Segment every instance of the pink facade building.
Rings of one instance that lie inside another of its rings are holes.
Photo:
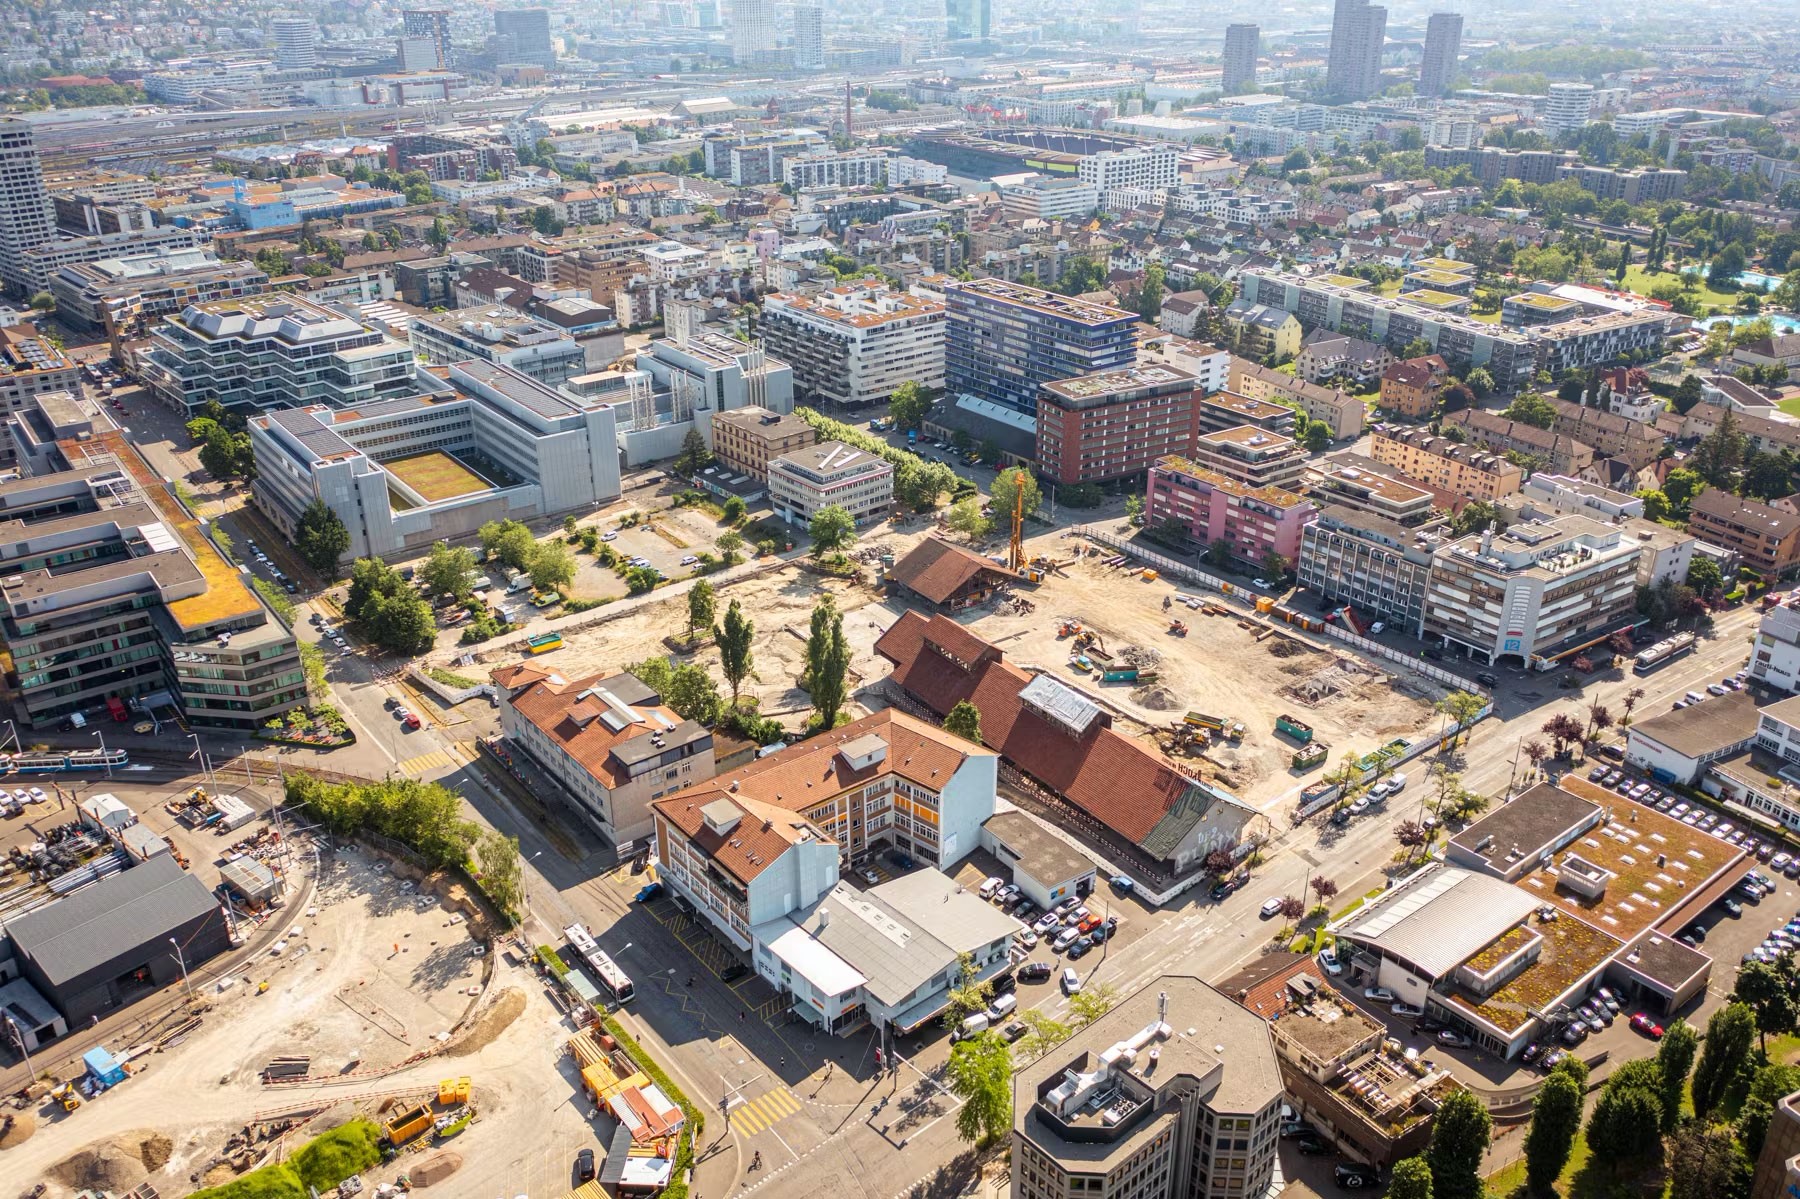
[[[1145,513],[1146,527],[1155,528],[1173,520],[1185,528],[1188,538],[1201,548],[1223,539],[1236,557],[1258,568],[1270,552],[1279,554],[1291,564],[1296,561],[1304,528],[1318,515],[1310,500],[1279,486],[1251,486],[1199,466],[1181,457],[1169,456],[1161,459],[1149,470]]]

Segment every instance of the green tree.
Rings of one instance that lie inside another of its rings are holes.
[[[966,1017],[986,1010],[992,1002],[994,991],[993,981],[979,980],[979,969],[972,955],[966,952],[958,954],[958,975],[956,984],[948,989],[946,1011],[942,1021],[947,1029],[955,1030]]]
[[[1134,525],[1142,525],[1146,504],[1144,496],[1139,494],[1133,494],[1126,497],[1125,506],[1127,520]]]
[[[1483,1159],[1491,1137],[1492,1119],[1486,1107],[1471,1091],[1457,1090],[1448,1095],[1439,1110],[1425,1157],[1431,1171],[1434,1199],[1482,1199],[1484,1192],[1481,1171]]]
[[[1315,421],[1310,424],[1301,439],[1308,452],[1321,453],[1331,448],[1333,439],[1330,425],[1322,421]]]
[[[1468,372],[1464,379],[1465,383],[1474,393],[1478,399],[1485,399],[1494,391],[1495,382],[1491,373],[1485,367],[1475,367]]]
[[[1735,290],[1737,286],[1736,276],[1744,271],[1746,262],[1744,250],[1735,243],[1727,244],[1713,259],[1707,273],[1709,285],[1715,289],[1724,291]]]
[[[1586,1135],[1593,1162],[1615,1172],[1627,1163],[1636,1168],[1660,1163],[1662,1147],[1661,1130],[1663,1120],[1660,1070],[1652,1059],[1638,1059],[1625,1062],[1609,1077],[1590,1118]]]
[[[1549,430],[1556,421],[1556,411],[1543,396],[1530,392],[1525,392],[1516,397],[1502,415],[1510,419],[1542,429]]]
[[[314,499],[307,505],[295,527],[294,546],[301,557],[313,570],[329,579],[337,577],[339,561],[351,547],[351,537],[343,522],[322,500]]]
[[[721,516],[726,523],[734,525],[743,520],[747,512],[746,502],[741,497],[732,496],[727,498],[721,509]]]
[[[1160,315],[1165,288],[1166,272],[1162,265],[1153,263],[1145,268],[1144,281],[1138,300],[1138,313],[1143,321],[1154,324]]]
[[[1671,1131],[1679,1119],[1687,1080],[1692,1069],[1698,1048],[1698,1036],[1693,1027],[1684,1019],[1677,1018],[1670,1023],[1660,1044],[1656,1057],[1661,1084],[1660,1097],[1663,1104],[1663,1132]]]
[[[407,588],[400,573],[378,557],[364,557],[356,560],[352,565],[350,585],[344,607],[345,615],[352,620],[364,619],[370,604],[376,597],[396,595]]]
[[[330,694],[325,655],[314,642],[299,641],[298,648],[304,674],[306,679],[309,699],[320,703]]]
[[[435,639],[436,627],[432,607],[409,587],[403,586],[398,592],[372,596],[364,607],[361,621],[373,641],[383,648],[395,653],[409,656],[423,653],[431,647]]]
[[[813,516],[809,526],[814,556],[819,556],[838,551],[854,541],[856,537],[855,521],[847,510],[840,505],[831,504],[820,508]]]
[[[1754,1170],[1752,1162],[1729,1126],[1692,1123],[1677,1130],[1669,1142],[1669,1180],[1668,1199],[1748,1199]]]
[[[830,593],[826,593],[812,611],[810,632],[805,652],[807,686],[819,728],[829,730],[836,726],[837,717],[847,697],[847,683],[850,655],[843,633],[842,618]]]
[[[980,720],[980,712],[974,704],[967,700],[960,700],[952,708],[943,721],[943,726],[945,730],[977,745],[982,743]]]
[[[1260,565],[1264,578],[1273,586],[1279,587],[1286,579],[1292,566],[1287,558],[1279,553],[1271,550],[1262,557]]]
[[[626,570],[623,577],[628,589],[628,593],[633,595],[646,593],[654,589],[661,580],[660,574],[652,567],[645,566],[641,567],[631,567]]]
[[[1743,963],[1738,971],[1733,999],[1751,1008],[1758,1035],[1760,1048],[1766,1050],[1766,1037],[1772,1033],[1778,1035],[1795,1031],[1797,1014],[1793,965],[1790,957],[1785,969],[1779,964],[1753,960]],[[1689,586],[1695,586],[1690,571]]]
[[[1105,1015],[1117,1002],[1117,991],[1109,984],[1091,983],[1069,998],[1069,1015],[1076,1028],[1084,1028]]]
[[[1014,1051],[1019,1057],[1029,1060],[1037,1058],[1068,1039],[1074,1031],[1069,1024],[1055,1019],[1038,1008],[1021,1008],[1016,1013],[1017,1017],[1027,1028],[1026,1034],[1014,1045]]]
[[[1653,489],[1644,489],[1634,493],[1636,497],[1644,503],[1644,518],[1654,522],[1659,522],[1670,518],[1672,504],[1664,491]]]
[[[947,524],[951,529],[972,539],[983,537],[991,530],[993,522],[982,512],[977,496],[969,495],[953,504],[945,518]]]
[[[199,463],[214,479],[223,482],[237,477],[239,473],[239,449],[237,439],[240,435],[232,434],[216,424],[209,432],[199,452]]]
[[[477,531],[478,540],[489,557],[516,571],[527,571],[536,541],[528,527],[520,522],[511,520],[487,521]]]
[[[1792,493],[1795,462],[1790,452],[1775,453],[1755,452],[1750,454],[1743,468],[1741,492],[1744,496],[1764,501],[1772,501]]]
[[[1756,1031],[1754,1012],[1747,1004],[1735,1001],[1715,1011],[1709,1020],[1698,1061],[1694,1069],[1691,1086],[1691,1098],[1695,1117],[1704,1119],[1718,1107],[1732,1081],[1748,1061]]]
[[[569,585],[574,577],[575,562],[566,544],[559,539],[535,544],[527,565],[527,571],[535,588],[546,591],[558,590]]]
[[[1009,1133],[1013,1122],[1012,1067],[1009,1046],[996,1032],[988,1031],[962,1041],[952,1048],[947,1073],[950,1089],[963,1100],[956,1117],[958,1133],[963,1139],[986,1147]]]
[[[1738,470],[1742,467],[1748,452],[1749,440],[1741,430],[1735,413],[1729,409],[1724,409],[1713,431],[1701,439],[1690,456],[1693,470],[1711,486],[1732,489]]]
[[[712,463],[712,455],[707,449],[703,435],[695,428],[690,428],[684,437],[673,468],[676,473],[688,477],[693,477]]]
[[[665,656],[656,656],[628,666],[627,671],[656,692],[663,702],[683,718],[709,724],[717,720],[723,706],[715,685],[705,669],[697,663],[674,664]]]
[[[903,430],[918,428],[931,406],[931,401],[924,389],[915,381],[908,381],[901,384],[892,395],[889,407],[889,414],[896,428]]]
[[[995,520],[1010,529],[1016,496],[1022,496],[1022,515],[1028,518],[1035,514],[1041,502],[1041,493],[1036,480],[1030,471],[1022,467],[1013,467],[999,472],[990,488],[990,504]]]
[[[1774,1111],[1774,1105],[1768,1100],[1752,1096],[1745,1100],[1733,1125],[1733,1131],[1745,1153],[1753,1160],[1760,1155]]]
[[[1527,1165],[1527,1186],[1532,1195],[1553,1196],[1553,1185],[1567,1163],[1582,1120],[1583,1095],[1577,1082],[1566,1074],[1553,1072],[1546,1079],[1534,1100],[1532,1118],[1524,1148]]]
[[[1423,1156],[1412,1156],[1394,1163],[1388,1191],[1388,1199],[1433,1199],[1433,1181],[1430,1165]]]
[[[690,643],[695,637],[697,629],[708,629],[712,626],[716,612],[716,602],[714,590],[708,581],[703,578],[692,583],[687,597],[688,619],[688,639]]]
[[[1693,500],[1707,485],[1706,480],[1695,470],[1685,467],[1681,467],[1670,471],[1664,478],[1663,491],[1670,503],[1674,514],[1683,518]]]
[[[738,600],[732,599],[723,621],[713,629],[721,660],[721,670],[731,690],[731,705],[736,710],[742,683],[753,674],[754,657],[753,653],[754,625],[743,613]]]
[[[434,598],[449,594],[460,600],[467,600],[472,593],[477,570],[473,552],[467,548],[450,546],[447,542],[440,541],[434,544],[425,562],[418,572],[425,586],[425,595]]]
[[[1468,503],[1452,518],[1452,530],[1458,537],[1485,530],[1490,524],[1503,529],[1506,523],[1498,508],[1488,501],[1475,500]]]
[[[1710,557],[1696,556],[1692,561],[1685,581],[1687,585],[1703,595],[1723,587],[1724,583],[1723,575],[1717,562]]]
[[[522,863],[517,839],[486,828],[474,844],[474,854],[477,866],[475,876],[482,890],[500,911],[508,923],[516,926],[524,916],[522,906],[524,897]]]

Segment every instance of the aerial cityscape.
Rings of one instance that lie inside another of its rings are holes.
[[[1082,2],[1049,10],[994,0],[303,1],[297,4],[0,2],[0,1199],[314,1199],[424,1192],[453,1199],[1309,1199],[1792,1199],[1800,1194],[1800,7],[1760,0],[1731,5]]]

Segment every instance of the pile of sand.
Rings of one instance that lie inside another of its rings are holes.
[[[1159,685],[1136,688],[1131,694],[1131,701],[1146,709],[1163,711],[1174,710],[1180,706],[1178,698],[1169,688]]]
[[[138,1144],[138,1157],[147,1171],[153,1173],[162,1169],[167,1163],[172,1155],[174,1146],[170,1138],[159,1133],[152,1133],[145,1136]]]
[[[468,1032],[445,1052],[443,1056],[454,1058],[475,1053],[494,1041],[522,1014],[526,1002],[524,993],[516,988],[508,988],[502,992],[470,1028]]]
[[[412,1186],[420,1188],[428,1187],[447,1179],[461,1167],[463,1161],[458,1153],[446,1152],[433,1156],[408,1173],[408,1181]]]
[[[54,1180],[74,1190],[110,1191],[119,1192],[130,1190],[145,1179],[147,1172],[140,1155],[145,1144],[153,1137],[172,1149],[168,1140],[146,1132],[132,1132],[81,1149],[52,1166],[48,1172]],[[167,1162],[167,1153],[163,1153],[157,1168]]]
[[[0,1135],[0,1150],[9,1149],[24,1142],[32,1136],[36,1129],[36,1118],[30,1113],[21,1112],[14,1115],[13,1122],[4,1135]]]

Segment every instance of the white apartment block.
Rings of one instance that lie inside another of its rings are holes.
[[[1083,157],[1078,164],[1078,177],[1095,188],[1102,197],[1112,190],[1121,188],[1168,189],[1179,185],[1180,149],[1173,144],[1161,143],[1117,151],[1105,151]]]
[[[341,409],[415,392],[415,360],[411,348],[330,308],[297,297],[270,294],[188,307],[153,331],[151,348],[141,359],[142,382],[163,402],[190,415],[213,399],[228,407],[289,407],[320,403]]]
[[[761,330],[769,351],[792,367],[797,384],[808,394],[848,406],[886,402],[903,383],[914,382],[931,389],[943,388],[946,311],[944,304],[889,289],[883,282],[857,281],[810,296],[777,294],[764,298]]]
[[[858,526],[883,518],[893,503],[893,468],[884,459],[836,441],[829,441],[773,459],[769,468],[769,496],[775,514],[791,523],[806,525],[821,508],[834,505],[846,508]]]
[[[25,253],[52,241],[55,235],[54,207],[46,191],[32,126],[21,120],[0,120],[0,290],[20,297],[41,289],[27,268]]]
[[[1766,685],[1790,692],[1800,691],[1800,592],[1762,615],[1757,631],[1749,668],[1752,677]]]
[[[1090,216],[1100,205],[1099,191],[1091,184],[1076,178],[1032,176],[1001,184],[999,188],[1003,208],[1008,219],[1016,222],[1032,219],[1051,221],[1084,218]]]
[[[1490,531],[1442,543],[1434,551],[1426,590],[1423,636],[1490,665],[1504,658],[1542,670],[1554,669],[1558,661],[1630,625],[1635,618],[1635,592],[1639,547],[1619,529],[1583,516],[1563,515],[1551,519],[1523,521],[1498,534]]]
[[[618,443],[614,409],[609,401],[582,399],[486,361],[472,360],[447,367],[447,382],[421,373],[420,383],[435,385],[432,392],[338,411],[322,405],[277,410],[250,420],[249,432],[259,474],[252,486],[253,502],[282,532],[291,534],[304,510],[316,498],[341,518],[352,539],[347,558],[421,552],[436,540],[467,536],[491,519],[533,520],[569,511],[588,511],[621,495]],[[442,477],[446,467],[462,481],[425,488],[426,471]]]
[[[416,316],[407,329],[413,350],[426,364],[443,365],[479,360],[505,366],[536,380],[555,386],[587,370],[587,350],[569,335],[502,305],[488,305]]]
[[[788,158],[782,163],[783,181],[796,190],[827,187],[875,186],[887,183],[890,154],[880,151],[851,151],[840,153],[833,152],[809,154]]]
[[[1594,106],[1595,88],[1589,83],[1551,83],[1543,109],[1541,121],[1546,129],[1555,134],[1581,129],[1588,123]]]

